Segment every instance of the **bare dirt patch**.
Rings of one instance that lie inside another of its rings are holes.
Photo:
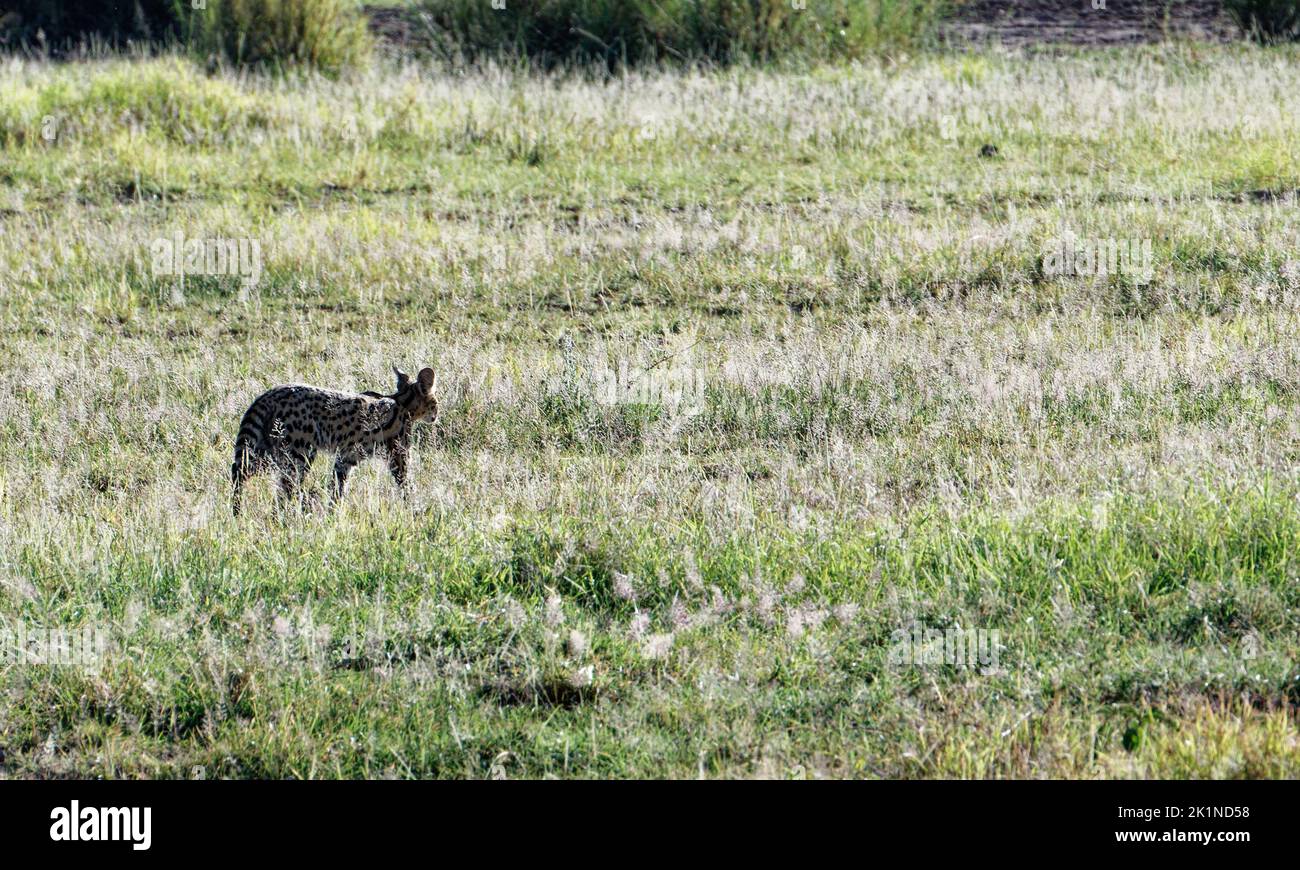
[[[1240,30],[1224,10],[1221,0],[1178,0],[1174,2],[1143,2],[1131,0],[972,0],[962,4],[944,30],[949,37],[972,42],[1017,46],[1051,43],[1093,46],[1120,45],[1157,42],[1172,38],[1226,41],[1240,38]]]

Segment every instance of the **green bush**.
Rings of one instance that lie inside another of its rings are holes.
[[[1225,0],[1225,7],[1247,34],[1260,41],[1269,42],[1294,41],[1300,38],[1300,0]]]
[[[189,42],[197,49],[210,55],[216,55],[236,64],[280,68],[287,66],[305,65],[330,73],[361,65],[369,56],[373,44],[356,0],[207,0],[207,8],[194,12],[188,27]]]
[[[543,67],[563,62],[600,63],[610,66],[672,60],[766,61],[789,57],[810,60],[858,57],[881,49],[913,47],[930,34],[945,4],[942,0],[590,0],[504,0],[504,9],[494,9],[490,0],[425,0],[422,8],[431,21],[446,53],[470,59],[486,56],[524,58]]]

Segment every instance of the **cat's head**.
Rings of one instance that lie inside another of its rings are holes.
[[[438,413],[438,406],[435,396],[437,378],[433,369],[426,367],[420,370],[417,376],[413,379],[394,365],[393,370],[397,380],[397,389],[393,397],[409,416],[412,421],[434,422]]]

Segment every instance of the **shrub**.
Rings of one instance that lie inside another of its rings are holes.
[[[1250,37],[1264,42],[1296,41],[1300,36],[1300,0],[1225,0],[1225,6],[1231,15]]]
[[[373,44],[355,0],[208,0],[206,9],[195,10],[187,32],[192,45],[204,53],[220,56],[236,64],[269,67],[304,65],[329,73],[360,65],[368,58]]]
[[[945,4],[942,0],[805,0],[803,8],[796,8],[796,0],[505,0],[506,9],[494,9],[488,0],[425,0],[423,7],[445,52],[471,59],[483,56],[515,56],[546,67],[561,62],[595,62],[610,66],[670,60],[766,61],[789,57],[810,60],[861,56],[880,49],[911,47],[929,35]]]

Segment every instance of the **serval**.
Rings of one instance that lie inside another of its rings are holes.
[[[239,516],[243,484],[253,475],[269,469],[278,472],[281,500],[295,497],[319,449],[333,452],[335,456],[331,505],[341,499],[349,473],[358,462],[382,448],[387,456],[389,468],[399,488],[404,488],[411,427],[415,422],[432,422],[437,418],[436,375],[431,368],[423,368],[414,380],[394,366],[398,389],[391,396],[372,392],[353,394],[301,384],[274,386],[254,400],[242,418],[235,445],[231,474],[233,486],[232,511]]]

